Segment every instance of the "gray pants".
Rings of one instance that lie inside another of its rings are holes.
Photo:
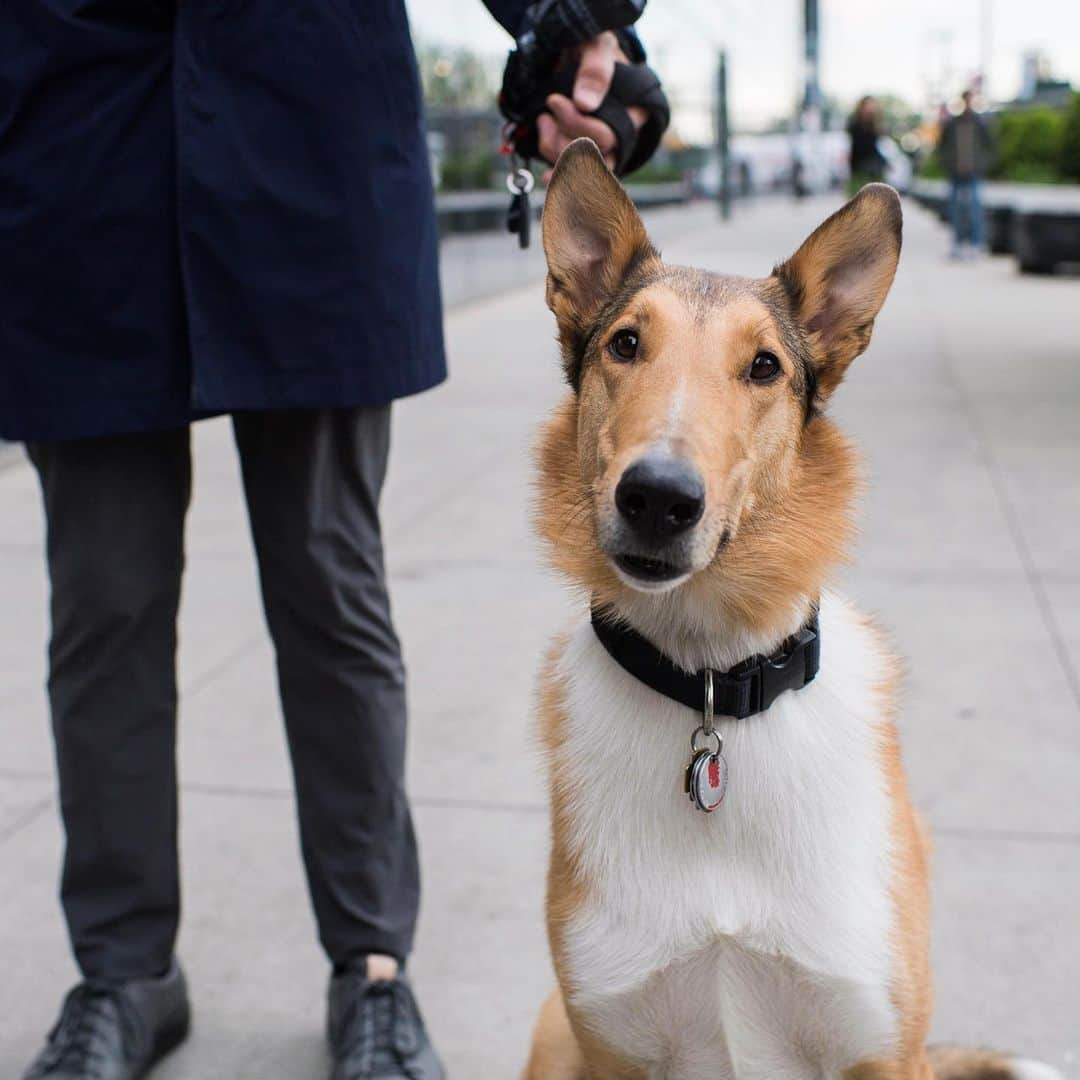
[[[160,973],[170,963],[179,917],[176,769],[176,619],[184,560],[183,532],[192,476],[187,428],[162,432],[28,446],[39,474],[47,516],[52,625],[49,685],[66,841],[61,893],[76,959],[87,977],[126,978]],[[233,417],[267,620],[276,650],[279,685],[294,773],[304,860],[321,942],[334,963],[376,951],[404,958],[410,951],[419,895],[416,845],[403,783],[406,713],[403,664],[388,605],[378,511],[388,452],[390,412],[389,408],[246,413]]]

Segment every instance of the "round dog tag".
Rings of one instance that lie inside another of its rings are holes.
[[[692,802],[700,810],[711,813],[720,806],[726,794],[727,780],[727,763],[722,753],[712,753],[704,749],[698,753],[691,764],[689,780],[689,794]]]

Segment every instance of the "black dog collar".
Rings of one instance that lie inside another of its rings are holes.
[[[655,691],[702,714],[706,711],[706,679],[711,675],[713,686],[712,711],[715,715],[743,719],[768,709],[783,692],[803,688],[815,678],[820,664],[820,636],[816,607],[808,622],[769,656],[753,656],[725,672],[704,670],[688,674],[637,631],[592,608],[592,624],[597,637],[614,660],[630,674]]]

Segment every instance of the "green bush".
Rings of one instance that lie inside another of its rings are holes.
[[[917,175],[922,178],[929,179],[942,179],[946,178],[946,173],[935,150],[935,152],[929,154],[920,161],[917,167]]]
[[[1028,181],[1035,179],[1052,181],[1058,179],[1065,131],[1065,115],[1049,108],[1034,108],[1000,115],[998,127],[998,153],[993,175],[1007,180]]]
[[[1072,97],[1066,116],[1061,146],[1060,171],[1063,177],[1075,181],[1080,181],[1080,92],[1075,92]]]
[[[635,184],[656,184],[678,182],[684,178],[684,170],[680,165],[670,162],[662,164],[654,162],[649,162],[627,177],[627,182]]]
[[[492,187],[494,174],[492,153],[485,149],[467,153],[447,155],[441,163],[440,178],[440,188],[444,191],[487,189]]]
[[[1039,162],[1015,162],[1002,177],[1012,182],[1023,183],[1053,184],[1061,182],[1062,177],[1057,168]]]

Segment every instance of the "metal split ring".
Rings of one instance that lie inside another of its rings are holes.
[[[531,171],[522,167],[508,174],[506,178],[506,186],[511,195],[528,194],[534,189],[535,179]]]
[[[713,729],[706,730],[705,726],[699,726],[693,733],[691,737],[690,743],[692,755],[696,755],[708,747],[710,739],[715,739],[715,746],[714,755],[720,755],[723,748],[723,738],[717,730]],[[698,745],[698,739],[700,735],[704,740],[702,745]]]

